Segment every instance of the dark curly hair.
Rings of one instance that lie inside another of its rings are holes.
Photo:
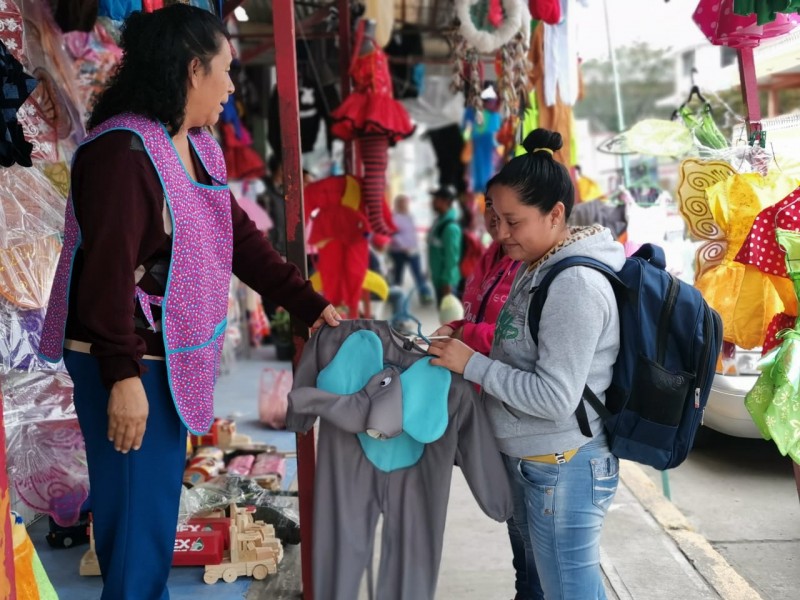
[[[123,57],[108,86],[99,96],[87,123],[87,128],[91,129],[113,116],[126,112],[131,112],[164,123],[171,135],[177,133],[184,122],[187,93],[187,75],[190,62],[197,57],[208,72],[212,58],[219,52],[229,35],[219,17],[206,10],[178,3],[150,13],[134,12],[125,20],[120,45],[123,51]]]
[[[502,185],[514,190],[518,195],[521,203],[530,206],[535,206],[544,214],[549,214],[558,202],[563,202],[565,209],[565,218],[569,218],[574,204],[574,186],[566,167],[554,159],[552,153],[562,148],[563,142],[560,134],[540,127],[527,135],[522,145],[528,152],[514,158],[501,169],[487,184],[487,191],[494,185]]]

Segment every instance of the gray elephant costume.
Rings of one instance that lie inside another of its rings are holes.
[[[434,598],[440,561],[453,464],[460,466],[480,507],[490,517],[503,523],[512,513],[512,498],[503,462],[478,395],[468,381],[439,367],[431,367],[427,354],[380,321],[351,320],[335,328],[324,327],[308,342],[295,375],[294,387],[289,396],[288,429],[306,433],[320,416],[314,512],[313,578],[316,596],[328,600],[352,600],[358,597],[359,583],[371,559],[377,518],[383,514],[382,546],[376,597],[385,600],[424,600]]]

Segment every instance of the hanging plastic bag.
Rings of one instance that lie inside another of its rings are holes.
[[[291,391],[293,380],[291,371],[265,368],[261,375],[259,397],[259,419],[262,424],[274,429],[284,429],[288,407],[288,393]]]

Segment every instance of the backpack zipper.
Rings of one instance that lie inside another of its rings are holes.
[[[666,300],[660,316],[657,337],[657,364],[663,365],[667,348],[669,327],[672,314],[677,299],[678,291],[678,286],[674,276],[670,274],[670,281]]]
[[[701,377],[697,378],[697,385],[695,389],[695,408],[698,409],[700,408],[701,381],[703,385],[707,377],[709,368],[708,365],[711,350],[710,337],[713,332],[712,329],[713,322],[715,318],[709,307],[705,305],[704,332],[704,341],[706,341],[702,364],[704,370]]]

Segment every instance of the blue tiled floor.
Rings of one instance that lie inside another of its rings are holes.
[[[262,369],[266,367],[289,369],[290,363],[270,360],[274,355],[271,348],[261,348],[254,351],[249,359],[238,360],[230,371],[219,379],[216,392],[216,414],[221,417],[232,417],[236,421],[238,433],[250,436],[254,441],[274,445],[281,451],[293,451],[295,447],[295,436],[291,433],[266,429],[258,421],[258,397],[259,379]],[[85,545],[70,549],[51,549],[45,540],[48,526],[46,517],[29,527],[29,532],[47,572],[61,600],[97,600],[100,596],[102,585],[99,577],[81,577],[78,573],[80,559],[89,547]],[[249,579],[242,579],[230,584],[221,581],[214,585],[207,585],[202,581],[203,567],[181,567],[172,569],[169,582],[171,600],[199,600],[206,599],[222,600],[243,598],[251,583]],[[283,487],[289,487],[296,473],[296,461],[290,458],[287,462],[287,474]]]

